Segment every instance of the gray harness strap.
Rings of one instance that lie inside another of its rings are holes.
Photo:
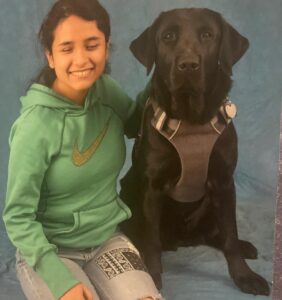
[[[151,101],[154,112],[154,117],[151,121],[152,126],[174,146],[179,156],[181,163],[181,175],[179,180],[173,189],[170,190],[170,196],[175,200],[181,202],[193,202],[201,199],[206,193],[206,185],[210,155],[216,141],[231,120],[236,114],[236,106],[229,101],[223,104],[219,111],[220,116],[214,117],[210,122],[203,125],[192,125],[186,121],[167,118],[166,114],[152,99]],[[220,122],[219,117],[223,118],[223,122]],[[227,115],[225,107],[228,106]]]

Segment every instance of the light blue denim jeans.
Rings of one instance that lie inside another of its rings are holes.
[[[92,249],[77,250],[67,249],[59,249],[58,255],[78,280],[84,284],[92,291],[94,300],[140,300],[149,297],[155,300],[164,300],[155,286],[151,276],[147,273],[138,251],[126,236],[118,232],[113,235],[113,237],[100,246]],[[28,300],[55,300],[45,282],[40,277],[25,261],[21,256],[19,252],[16,253],[16,263],[17,275],[24,293]]]

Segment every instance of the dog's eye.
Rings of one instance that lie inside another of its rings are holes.
[[[164,41],[168,42],[175,41],[176,39],[176,33],[172,31],[170,31],[165,33],[164,33],[162,37]]]
[[[211,32],[207,31],[201,33],[201,37],[203,40],[207,40],[212,38],[213,36]]]

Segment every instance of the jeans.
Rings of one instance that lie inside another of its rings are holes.
[[[112,235],[114,236],[100,246],[95,248],[81,250],[67,249],[59,249],[58,255],[65,264],[78,280],[85,285],[92,291],[94,300],[137,300],[149,297],[155,300],[161,300],[163,299],[155,286],[151,276],[147,273],[138,251],[126,236],[119,232]],[[16,259],[16,263],[17,275],[24,293],[28,300],[55,300],[45,282],[40,277],[25,261],[17,250]]]

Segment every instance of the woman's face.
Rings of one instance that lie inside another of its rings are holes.
[[[103,73],[108,55],[108,46],[106,42],[104,33],[98,29],[96,21],[87,21],[79,17],[73,15],[59,23],[54,32],[54,40],[52,46],[52,54],[47,50],[46,55],[50,67],[54,69],[57,77],[53,85],[53,89],[62,95],[82,104],[89,88],[99,77]]]

